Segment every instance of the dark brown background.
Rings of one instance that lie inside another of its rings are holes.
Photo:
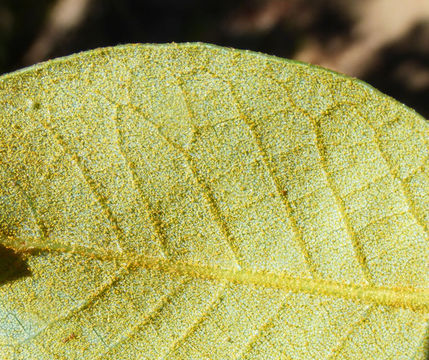
[[[235,0],[124,0],[0,0],[0,73],[9,72],[40,61],[102,46],[130,43],[202,41],[221,45],[254,50],[283,57],[297,59],[321,65],[362,79],[420,112],[424,117],[429,118],[429,0]]]

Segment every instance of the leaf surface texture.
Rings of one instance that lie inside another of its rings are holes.
[[[429,203],[428,124],[417,113],[359,81],[316,67],[259,54],[202,44],[132,45],[99,49],[47,62],[0,78],[0,243],[25,256],[31,275],[0,283],[0,358],[19,359],[425,359],[429,314],[429,250],[428,237]]]

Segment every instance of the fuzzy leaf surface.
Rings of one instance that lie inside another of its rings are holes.
[[[0,270],[0,359],[422,359],[426,358],[429,314],[429,145],[429,124],[412,110],[359,81],[317,67],[255,53],[201,44],[165,45],[128,45],[90,51],[40,64],[0,78],[0,242],[5,258],[11,251],[26,262],[22,276],[7,271],[22,260],[8,261]]]

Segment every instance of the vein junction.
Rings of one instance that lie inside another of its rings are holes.
[[[231,283],[279,289],[289,292],[310,294],[318,296],[338,297],[361,303],[374,304],[392,307],[409,309],[421,313],[429,313],[429,289],[418,289],[410,287],[398,287],[376,286],[368,284],[350,284],[321,279],[301,278],[293,277],[286,273],[266,270],[250,269],[226,268],[215,265],[209,265],[158,258],[124,252],[120,253],[105,250],[101,252],[97,250],[78,246],[65,246],[58,244],[50,244],[49,247],[34,245],[28,248],[19,248],[20,252],[33,254],[50,253],[66,253],[75,254],[90,259],[96,259],[104,261],[113,261],[126,264],[128,268],[141,267],[151,270],[168,273],[174,276],[183,276],[193,279],[200,279],[223,283],[227,282]]]

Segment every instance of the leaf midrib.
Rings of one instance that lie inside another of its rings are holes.
[[[128,252],[119,253],[107,250],[100,250],[79,246],[69,246],[60,244],[38,245],[34,241],[32,246],[27,248],[19,247],[20,252],[36,255],[46,253],[72,254],[95,260],[110,261],[126,264],[128,268],[143,268],[168,274],[178,277],[184,276],[189,278],[207,280],[219,283],[231,283],[261,287],[314,295],[341,298],[360,303],[372,304],[407,309],[420,313],[429,313],[429,289],[422,289],[399,286],[393,287],[345,283],[317,278],[296,278],[285,272],[276,272],[272,270],[254,269],[239,269],[235,267],[227,268],[216,265],[207,265],[199,263],[176,261]],[[13,248],[15,244],[6,244]]]

